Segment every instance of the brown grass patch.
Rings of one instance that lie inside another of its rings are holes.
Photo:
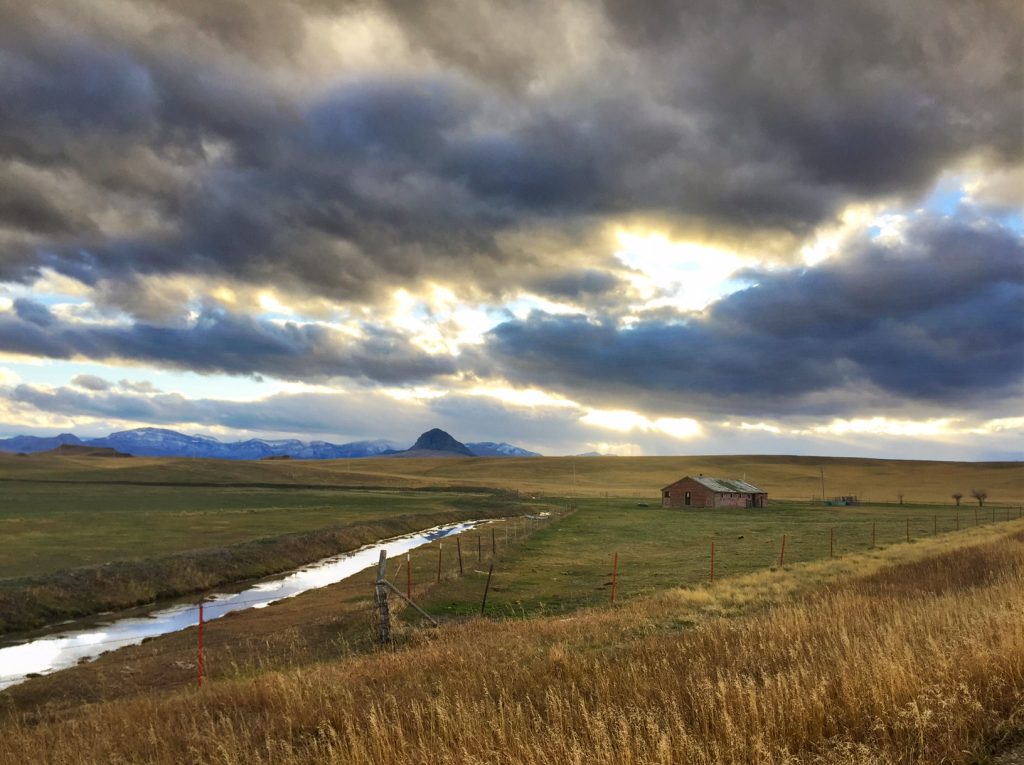
[[[779,763],[963,763],[999,733],[1024,722],[1024,546],[1018,534],[933,557],[919,549],[908,552],[919,559],[894,568],[880,558],[868,576],[836,584],[795,601],[784,595],[801,590],[800,572],[768,572],[758,575],[769,589],[774,578],[788,579],[779,605],[732,619],[712,619],[687,630],[672,629],[671,620],[756,585],[753,574],[733,592],[682,591],[641,601],[626,609],[585,612],[573,618],[500,623],[477,620],[456,628],[415,633],[406,647],[290,672],[272,672],[254,679],[212,683],[202,690],[96,705],[59,720],[8,719],[0,739],[0,761],[53,763],[184,762],[255,763]],[[825,563],[802,567],[824,574]]]

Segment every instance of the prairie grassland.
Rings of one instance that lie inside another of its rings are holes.
[[[412,632],[398,648],[289,672],[271,672],[253,679],[210,683],[199,692],[178,692],[94,705],[56,716],[11,714],[0,726],[0,762],[79,763],[378,763],[839,763],[846,765],[976,762],[990,742],[1024,723],[1024,524],[1016,520],[1003,526],[973,529],[961,535],[738,577],[711,587],[670,591],[615,609],[588,610],[569,618],[506,622],[473,621],[454,628]],[[742,615],[726,619],[714,616],[735,609]]]
[[[65,484],[41,481],[8,481],[0,483],[0,534],[5,542],[0,548],[0,578],[33,576],[72,567],[167,555],[195,549],[218,548],[265,538],[361,523],[373,523],[401,516],[419,515],[428,516],[457,509],[485,508],[499,504],[492,493],[471,494],[466,492],[247,487],[243,485],[205,486],[126,485],[114,483]]]
[[[267,537],[239,527],[233,533],[246,535],[251,541],[218,547],[210,547],[124,560],[125,556],[149,553],[145,544],[132,545],[131,527],[145,522],[153,513],[140,512],[138,519],[127,513],[90,519],[86,513],[77,514],[74,523],[62,523],[69,546],[76,537],[92,535],[97,527],[116,539],[123,533],[112,550],[115,560],[106,564],[72,568],[32,577],[0,579],[0,634],[34,628],[105,611],[120,610],[294,569],[307,563],[356,548],[364,544],[434,526],[492,515],[513,515],[524,511],[518,506],[490,496],[465,496],[437,498],[411,506],[419,512],[401,514],[402,504],[394,497],[390,514],[366,512],[366,520],[307,531]],[[345,512],[343,503],[333,509],[336,517],[359,517],[359,512]],[[23,545],[18,548],[20,557],[31,556],[31,551]]]
[[[191,459],[141,458],[118,460],[77,457],[16,457],[0,453],[0,480],[156,483],[166,485],[405,488],[442,487],[494,487],[561,496],[612,496],[656,499],[660,488],[685,474],[700,473],[728,477],[742,477],[767,490],[772,497],[799,501],[821,496],[820,470],[824,471],[826,496],[856,494],[871,502],[896,502],[900,493],[908,503],[951,503],[950,494],[959,491],[969,500],[971,488],[986,488],[992,503],[1024,503],[1024,462],[953,462],[761,455],[644,457],[445,458],[419,459],[376,458],[348,460],[255,462]]]
[[[609,599],[614,554],[618,555],[617,596],[621,601],[680,586],[698,585],[708,580],[710,572],[710,544],[715,543],[715,577],[721,579],[778,566],[784,535],[786,565],[870,550],[874,541],[876,547],[906,544],[908,529],[913,545],[937,536],[962,534],[978,525],[1002,524],[1019,516],[1018,508],[978,508],[917,505],[867,505],[841,507],[775,502],[768,508],[668,509],[636,506],[636,501],[611,498],[576,499],[578,512],[541,528],[521,545],[503,549],[500,535],[488,610],[491,615],[556,614],[591,605],[604,605]],[[479,611],[483,577],[466,576],[428,594],[425,603],[436,614],[470,614]],[[429,569],[431,550],[413,551],[413,563],[418,570]],[[483,571],[487,570],[489,543],[486,529],[468,534],[469,549],[475,549],[474,535],[485,534]]]

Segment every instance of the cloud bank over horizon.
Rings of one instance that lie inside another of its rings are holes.
[[[812,452],[961,458],[1024,458],[1024,73],[1018,63],[1024,14],[1016,3],[725,3],[451,3],[444,6],[310,0],[265,4],[179,0],[45,0],[0,9],[0,426],[5,434],[159,424],[213,433],[407,439],[436,423],[468,440],[513,440],[542,453]]]

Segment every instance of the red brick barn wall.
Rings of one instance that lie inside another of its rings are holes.
[[[732,493],[719,493],[714,495],[714,507],[749,507],[752,503],[751,498],[752,494],[746,493],[730,492]]]
[[[691,497],[690,507],[714,507],[714,493],[692,479],[684,478],[666,488],[661,501],[663,507],[686,507],[685,500],[685,493],[690,491]],[[667,492],[669,496],[663,496]]]

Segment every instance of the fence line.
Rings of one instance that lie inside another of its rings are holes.
[[[201,687],[207,675],[208,665],[205,642],[206,634],[216,623],[207,621],[209,613],[219,608],[236,608],[252,605],[267,605],[291,598],[287,597],[270,601],[260,598],[239,600],[210,601],[203,598],[195,605],[184,608],[182,614],[195,613],[197,620],[194,624],[197,628],[195,660],[195,683]],[[406,556],[406,589],[404,593],[389,582],[385,582],[387,589],[417,610],[427,619],[434,621],[433,617],[411,599],[414,592],[412,554],[408,552]],[[527,539],[532,531],[540,527],[536,519],[522,518],[518,519],[505,519],[506,540],[510,539]],[[480,608],[481,615],[486,614],[486,608],[499,553],[496,530],[492,524],[491,533],[491,558]],[[829,557],[836,557],[838,542],[840,555],[863,547],[854,543],[854,547],[843,550],[842,543],[851,539],[852,535],[823,524],[821,534],[828,533]],[[779,566],[784,568],[786,552],[792,553],[807,549],[808,535],[803,535],[790,540],[788,534],[783,533],[777,559]],[[619,598],[620,581],[619,552],[613,554],[613,561],[610,596],[610,604],[615,605]],[[1015,515],[1008,506],[1003,514],[990,507],[990,523],[1006,522],[1024,517],[1024,508],[1019,508]],[[918,516],[913,518],[905,517],[903,524],[905,528],[904,538],[911,542],[913,527],[927,529],[927,516]],[[708,582],[714,584],[716,576],[716,565],[722,557],[722,551],[716,547],[716,540],[710,540],[710,566]],[[149,639],[133,636],[95,641],[92,645],[123,646],[143,642]],[[439,539],[436,585],[446,580],[444,562],[443,544]],[[961,531],[960,514],[957,510],[952,517],[944,520],[954,522],[942,532]],[[931,535],[936,536],[940,531],[939,515],[932,513]],[[871,543],[870,549],[876,548],[878,520],[872,520]],[[171,648],[159,646],[158,655],[174,654],[181,650],[177,647]],[[560,520],[570,513],[559,513],[550,516],[551,521]],[[981,525],[981,515],[975,507],[976,522]],[[434,585],[422,582],[418,587],[430,589]],[[478,532],[478,552],[482,552],[480,538]],[[459,551],[459,534],[456,538],[456,550]],[[516,546],[510,543],[505,546],[511,550]],[[461,556],[457,556],[461,574]],[[420,552],[425,552],[430,548],[422,548]]]

